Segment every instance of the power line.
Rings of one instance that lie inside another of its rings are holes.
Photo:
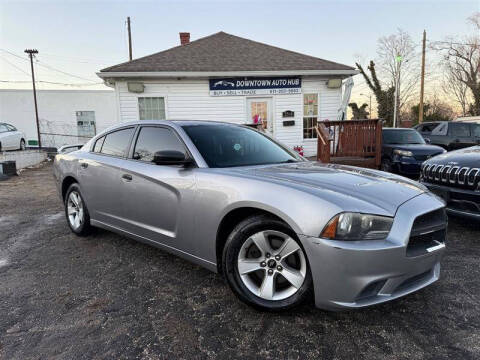
[[[75,86],[92,86],[104,84],[102,82],[94,83],[68,83],[54,82],[48,81],[36,80],[36,83],[54,84],[56,85]],[[15,80],[0,80],[0,82],[5,83],[31,83],[31,81]]]
[[[57,69],[37,60],[37,65],[41,66],[48,69],[61,73],[65,75],[69,76],[83,80],[92,82],[96,82],[93,80],[92,80],[76,75],[70,73]]]
[[[85,81],[94,82],[96,81],[89,79],[73,74],[60,70],[46,64],[47,63],[40,62],[37,58],[36,64],[43,67],[48,69],[54,71],[61,73],[65,75],[80,79]],[[11,55],[21,59],[28,62],[29,60],[10,51],[4,49],[0,49],[1,50]]]
[[[447,41],[442,41],[426,40],[427,42],[432,43],[442,43],[447,44],[460,45],[469,46],[473,46],[477,47],[480,46],[480,44],[463,43]]]
[[[21,72],[29,76],[30,76],[30,74],[19,67],[12,63],[6,59],[2,57],[0,57],[0,59],[4,61]]]

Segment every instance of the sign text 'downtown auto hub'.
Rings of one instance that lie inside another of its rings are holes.
[[[301,93],[301,77],[266,77],[256,78],[224,78],[210,79],[209,84],[210,96],[233,96],[242,95],[246,96],[251,95],[271,95],[292,94]]]

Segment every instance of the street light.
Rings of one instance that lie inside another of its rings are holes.
[[[361,93],[358,95],[364,96],[369,98],[369,118],[372,119],[372,115],[371,104],[372,94],[367,95],[362,93]]]

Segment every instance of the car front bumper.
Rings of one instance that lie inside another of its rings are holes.
[[[395,157],[392,162],[392,167],[394,172],[401,175],[410,176],[420,176],[421,166],[423,162],[412,157]]]
[[[444,207],[443,203],[431,194],[425,193],[408,201],[399,207],[389,235],[386,240],[366,241],[336,241],[299,235],[308,257],[313,279],[316,306],[323,309],[332,310],[359,308],[392,300],[418,290],[438,280],[440,275],[440,261],[445,250],[445,244],[441,243],[428,249],[424,254],[417,256],[407,256],[407,248],[410,237],[410,231],[416,217]]]
[[[446,209],[448,214],[480,221],[480,192],[472,190],[452,187],[422,181],[422,184],[428,187],[430,191],[431,191],[444,200],[447,205]]]

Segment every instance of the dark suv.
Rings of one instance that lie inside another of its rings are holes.
[[[480,124],[475,123],[439,121],[437,122],[429,122],[420,124],[414,127],[424,138],[429,140],[431,144],[439,145],[449,151],[472,146],[480,144]]]
[[[445,200],[447,207],[447,213],[462,216],[480,220],[480,146],[475,146],[469,148],[458,150],[434,157],[423,163],[420,180],[425,185],[433,192]]]
[[[382,131],[382,157],[381,170],[396,173],[401,175],[419,178],[421,164],[428,159],[439,154],[446,152],[444,149],[438,146],[427,144],[420,134],[414,129],[396,128],[384,128]]]

